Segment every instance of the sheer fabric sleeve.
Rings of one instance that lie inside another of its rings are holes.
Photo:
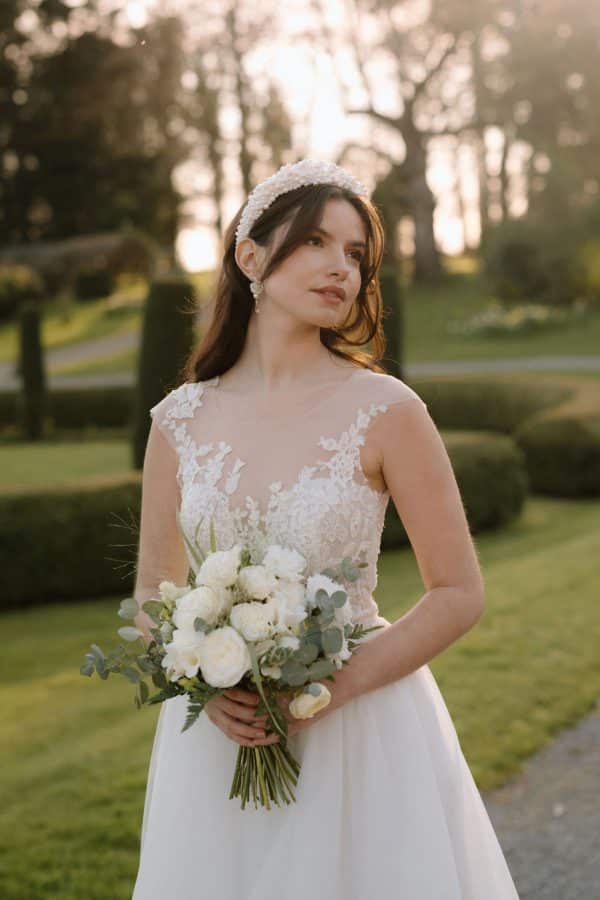
[[[148,438],[143,465],[141,509],[138,553],[134,596],[140,609],[135,622],[150,640],[148,629],[155,625],[140,607],[145,601],[156,596],[160,582],[166,579],[180,585],[186,584],[189,569],[184,540],[177,519],[177,511],[180,499],[180,490],[177,480],[178,456],[172,442],[168,440],[167,434],[153,418]]]

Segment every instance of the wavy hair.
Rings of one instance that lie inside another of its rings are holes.
[[[269,258],[260,278],[265,279],[312,234],[321,221],[327,199],[342,199],[351,203],[361,217],[366,229],[366,248],[360,263],[361,286],[349,319],[337,329],[320,327],[320,342],[333,354],[376,372],[386,372],[378,362],[383,356],[386,346],[382,320],[383,304],[378,278],[384,250],[384,233],[382,223],[376,208],[370,201],[334,184],[316,184],[298,187],[277,197],[254,223],[249,235],[260,246],[269,248],[275,231],[281,224],[292,221],[282,243]],[[191,382],[207,380],[224,373],[233,366],[241,354],[245,343],[248,324],[254,304],[248,278],[240,269],[235,258],[235,232],[245,204],[243,204],[225,231],[223,256],[213,297],[213,315],[205,334],[188,357],[183,370],[183,379]]]

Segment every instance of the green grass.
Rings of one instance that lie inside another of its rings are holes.
[[[452,334],[446,329],[449,323],[481,312],[490,300],[489,295],[475,260],[465,257],[446,260],[447,276],[438,285],[410,285],[405,288],[404,320],[405,324],[405,362],[444,361],[467,359],[515,358],[522,356],[566,355],[597,355],[600,344],[600,309],[588,312],[585,317],[568,325],[526,336],[469,337]],[[43,325],[43,340],[46,348],[56,348],[127,331],[139,335],[146,287],[137,282],[120,289],[117,297],[101,299],[90,303],[72,305],[66,318],[64,304],[54,300],[49,306]],[[136,364],[138,350],[137,343],[131,350],[90,358],[82,362],[50,367],[51,374],[93,374],[109,372],[133,372]],[[14,323],[0,327],[0,362],[16,358],[17,334]],[[189,274],[201,296],[206,296],[211,286],[212,272],[200,272]]]
[[[44,441],[29,443],[22,441],[0,444],[0,491],[50,487],[72,481],[83,480],[96,476],[127,474],[132,469],[131,444],[120,438],[111,440],[61,441]]]
[[[600,344],[600,308],[589,312],[581,319],[553,329],[526,336],[469,337],[452,334],[447,331],[447,324],[454,320],[461,320],[482,311],[490,300],[483,280],[477,273],[457,274],[448,277],[437,285],[413,285],[405,290],[405,362],[441,361],[476,359],[514,358],[524,356],[567,355],[598,355]]]
[[[118,597],[93,601],[42,607],[2,614],[3,651],[0,657],[0,700],[4,714],[0,737],[0,847],[0,894],[4,900],[123,900],[130,898],[137,865],[145,783],[158,709],[133,707],[133,685],[114,677],[105,682],[80,677],[78,668],[91,641],[108,649],[116,640]],[[430,663],[456,726],[467,759],[480,789],[501,783],[526,756],[545,743],[554,732],[586,713],[600,693],[600,610],[594,586],[600,549],[600,503],[536,498],[529,500],[522,519],[499,532],[480,535],[476,543],[486,583],[487,608],[478,625]],[[377,596],[382,613],[392,622],[419,599],[423,590],[413,553],[407,548],[381,555]]]

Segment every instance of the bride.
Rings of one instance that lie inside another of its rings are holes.
[[[135,596],[141,606],[136,621],[149,641],[151,622],[141,608],[164,579],[185,585],[192,560],[183,537],[209,549],[208,522],[214,523],[219,550],[238,543],[250,548],[254,562],[271,542],[296,549],[317,573],[346,555],[364,560],[361,577],[347,589],[355,621],[377,626],[329,684],[331,703],[310,719],[294,719],[282,699],[292,753],[302,765],[294,803],[282,808],[242,808],[228,796],[238,746],[263,746],[278,739],[255,713],[256,695],[234,687],[211,699],[195,724],[182,734],[186,700],[178,696],[162,703],[149,766],[134,900],[367,900],[519,900],[510,872],[463,753],[453,724],[428,663],[478,623],[484,608],[484,585],[455,477],[440,435],[418,393],[378,365],[384,351],[379,271],[383,248],[382,222],[363,185],[344,168],[307,158],[279,170],[256,187],[227,229],[212,322],[187,362],[181,383],[154,406],[143,471],[141,524]],[[390,496],[405,527],[423,581],[424,593],[411,609],[392,623],[380,615],[373,595],[385,512]]]

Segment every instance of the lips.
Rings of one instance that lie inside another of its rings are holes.
[[[315,291],[328,300],[334,302],[341,302],[344,298],[339,290],[330,289],[332,290],[319,289]]]

